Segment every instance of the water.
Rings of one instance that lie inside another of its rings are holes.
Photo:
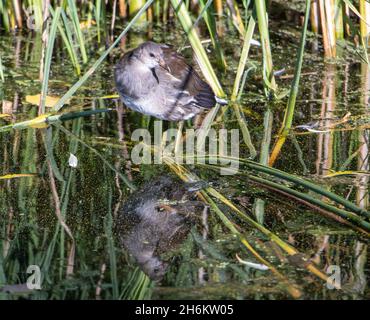
[[[114,231],[114,223],[122,204],[130,195],[130,189],[122,177],[139,186],[170,170],[167,165],[136,165],[129,160],[132,146],[131,135],[135,128],[148,128],[153,133],[153,120],[134,112],[123,111],[118,99],[104,97],[116,94],[113,83],[113,67],[121,52],[117,48],[62,110],[63,112],[110,108],[120,110],[70,120],[48,128],[31,128],[0,133],[2,167],[0,176],[23,173],[36,175],[0,180],[0,286],[7,285],[13,293],[0,292],[0,298],[13,299],[23,296],[27,298],[116,299],[158,298],[163,299],[269,299],[290,298],[286,285],[271,272],[253,269],[239,262],[237,256],[244,261],[259,263],[256,259],[225,226],[213,211],[198,213],[201,217],[181,243],[162,255],[169,265],[161,283],[151,281],[141,270],[131,255],[120,244]],[[309,126],[312,130],[297,128],[284,145],[274,167],[309,179],[365,208],[369,207],[369,104],[370,72],[353,51],[344,51],[342,57],[335,61],[323,61],[321,49],[311,34],[308,41],[296,110],[294,124]],[[253,212],[257,204],[264,207],[264,225],[317,264],[319,269],[330,272],[330,266],[339,266],[342,290],[328,289],[326,283],[304,269],[299,259],[288,259],[282,250],[264,235],[238,218],[224,205],[219,206],[238,227],[252,246],[302,292],[302,297],[308,299],[358,299],[369,298],[368,278],[369,274],[368,238],[287,197],[256,186],[243,175],[225,176],[202,167],[189,166],[192,171],[248,213]],[[34,118],[38,107],[27,102],[27,96],[40,93],[39,70],[41,55],[41,41],[37,35],[17,33],[12,35],[0,34],[1,59],[5,68],[5,81],[0,87],[3,113],[12,116],[0,119],[1,126]],[[272,146],[282,122],[287,98],[272,103],[264,97],[260,63],[262,51],[254,46],[251,50],[249,63],[258,66],[248,79],[241,103],[255,149],[260,152],[265,129],[264,119],[269,108],[272,124]],[[272,26],[273,59],[276,69],[286,68],[286,73],[277,81],[281,92],[289,88],[293,73],[299,34],[295,19]],[[60,38],[57,38],[51,70],[48,96],[61,96],[78,79]],[[186,46],[182,52],[191,62],[191,51],[179,25],[154,26],[150,32],[130,32],[121,49],[134,47],[149,37],[157,41],[170,43],[177,47]],[[220,26],[224,33],[222,43],[228,63],[227,72],[217,72],[226,91],[231,92],[240,51],[240,42],[233,26],[227,23]],[[24,284],[29,276],[26,268],[31,265],[41,266],[41,290],[31,291],[23,287],[17,292],[15,284]],[[96,29],[87,29],[89,66],[98,58],[105,46],[96,42]],[[239,128],[233,109],[229,108],[214,127]],[[71,152],[78,158],[77,169],[67,166]],[[250,153],[241,137],[241,157],[249,157]],[[357,171],[351,175],[329,175],[339,171]],[[215,62],[210,45],[210,60]],[[66,220],[66,227],[62,227],[61,220]],[[184,125],[190,128],[194,125],[189,122]],[[117,25],[116,35],[122,28]],[[48,174],[53,169],[53,178]]]

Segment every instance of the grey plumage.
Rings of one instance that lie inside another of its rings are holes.
[[[145,42],[135,49],[126,53],[116,66],[115,71],[115,79],[116,87],[122,100],[126,106],[136,111],[156,117],[165,120],[176,121],[189,119],[203,110],[211,108],[216,104],[216,98],[210,86],[200,78],[196,71],[186,62],[186,60],[169,46],[164,44],[159,44],[152,42]]]

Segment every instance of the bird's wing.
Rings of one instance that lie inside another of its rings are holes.
[[[169,69],[167,77],[176,79],[178,80],[169,82],[178,90],[179,99],[189,97],[193,98],[192,104],[204,108],[212,108],[216,103],[214,94],[210,86],[202,80],[192,66],[187,63],[184,57],[179,54],[169,46],[163,44],[162,49],[164,55],[164,59]],[[167,72],[163,69],[165,73]]]

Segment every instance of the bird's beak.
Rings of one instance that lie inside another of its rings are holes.
[[[170,70],[168,66],[164,60],[163,58],[160,58],[158,62],[160,66],[169,72],[170,72]]]

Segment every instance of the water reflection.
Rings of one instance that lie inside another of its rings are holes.
[[[322,82],[322,103],[320,117],[323,121],[322,120],[324,128],[330,127],[333,120],[334,114],[336,107],[336,98],[335,91],[336,87],[335,82],[335,65],[331,64],[327,64],[325,68],[324,76]],[[319,133],[317,140],[317,151],[316,174],[324,176],[328,174],[332,168],[333,150],[333,140],[334,136],[333,132],[329,132],[325,133]]]
[[[160,176],[149,181],[139,190],[130,196],[118,213],[116,227],[116,231],[121,243],[135,259],[142,270],[153,280],[161,280],[165,273],[169,262],[162,260],[161,255],[175,248],[183,242],[187,236],[191,228],[200,218],[205,206],[202,202],[196,201],[194,198],[195,189],[190,185],[185,185],[179,181],[169,176]]]
[[[367,259],[367,244],[360,241],[356,241],[355,248],[355,253],[356,257],[355,264],[356,275],[355,279],[354,288],[357,293],[362,294],[365,292],[367,281],[364,269]],[[368,129],[364,129],[358,131],[359,152],[357,162],[357,170],[369,173],[370,169],[370,163],[369,159],[370,155],[369,140],[370,137]],[[369,206],[369,183],[370,179],[368,174],[360,176],[356,193],[356,202],[360,208],[367,209]],[[362,97],[364,106],[369,110],[370,88],[370,70],[368,64],[361,64],[361,82],[363,95]]]
[[[370,137],[368,129],[363,129],[358,131],[358,138],[359,150],[357,164],[357,169],[360,171],[369,172],[370,168],[370,160],[369,162],[370,150],[369,146],[370,142],[369,139]],[[360,207],[365,209],[369,207],[369,174],[365,174],[360,177],[356,197],[357,203]],[[367,107],[367,111],[370,111],[369,101],[370,97],[370,73],[369,66],[365,64],[361,64],[361,81],[363,96],[362,95],[363,104]]]

